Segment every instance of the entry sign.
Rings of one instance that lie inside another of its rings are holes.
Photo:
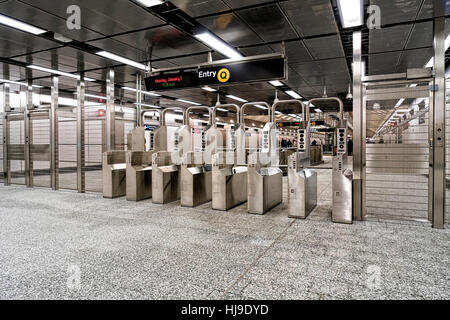
[[[243,82],[258,82],[276,79],[283,79],[286,77],[285,70],[285,58],[273,58],[262,60],[236,63],[219,66],[207,67],[202,67],[195,71],[164,74],[145,78],[146,89],[149,91],[173,89],[210,85],[220,85]]]

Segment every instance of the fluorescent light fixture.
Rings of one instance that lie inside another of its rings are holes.
[[[248,101],[239,97],[232,95],[227,95],[225,96],[231,99],[241,102],[248,102]]]
[[[162,4],[165,2],[162,0],[136,0],[136,2],[137,2],[145,7],[150,7]]]
[[[359,26],[363,24],[363,5],[362,0],[337,0],[340,15],[343,28],[349,28]]]
[[[284,84],[277,80],[273,80],[275,81],[269,81],[270,84],[276,87],[283,86]]]
[[[267,110],[267,107],[257,104],[256,104],[253,106],[261,109]]]
[[[190,104],[199,106],[202,104],[194,102],[188,100],[180,99],[175,100],[177,101]]]
[[[162,96],[153,92],[145,91],[141,91],[142,94],[146,95],[157,96],[157,97]],[[137,92],[137,89],[129,87],[124,87],[126,86],[123,87],[121,88],[128,91]]]
[[[292,90],[288,90],[286,91],[284,92],[293,98],[296,99],[300,99],[302,98],[299,94]]]
[[[231,59],[239,59],[243,57],[238,51],[226,43],[222,40],[218,38],[214,35],[208,32],[204,32],[204,33],[197,34],[194,36],[208,46],[212,48],[218,52],[219,53],[224,55]]]
[[[126,64],[145,71],[147,70],[147,66],[143,64],[129,59],[112,53],[105,51],[98,51],[100,52],[96,52],[96,54],[115,61]]]
[[[0,82],[11,83],[9,84],[14,84],[22,86],[28,86],[28,84],[23,82],[13,81],[12,80],[0,79]],[[38,85],[34,85],[33,83],[32,87],[39,88],[43,88],[43,86]]]
[[[33,69],[41,71],[59,75],[68,77],[73,78],[78,80],[80,79],[80,75],[64,72],[57,70],[39,66],[33,65],[29,65],[26,67]],[[84,77],[84,80],[89,81],[96,81],[95,79]]]
[[[207,86],[205,86],[201,88],[206,91],[213,92],[217,91],[217,90]]]
[[[216,108],[216,110],[226,112],[230,111],[229,110],[222,108]]]
[[[279,111],[275,111],[275,114],[283,114]]]
[[[320,113],[323,111],[321,109],[317,108],[313,110],[316,112]]]
[[[159,108],[157,109],[161,108],[160,106],[148,104],[141,103],[141,106],[156,108]],[[134,103],[134,105],[137,105],[137,103]]]
[[[106,97],[104,96],[95,95],[91,94],[85,94],[85,97],[87,97],[99,99],[106,100]]]
[[[37,35],[43,34],[43,33],[47,32],[46,30],[38,28],[28,24],[6,16],[0,14],[0,24],[6,25],[16,29],[20,30]]]

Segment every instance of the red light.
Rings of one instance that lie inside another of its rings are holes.
[[[100,117],[105,116],[105,110],[101,109],[100,109],[98,110],[97,111],[97,115]]]

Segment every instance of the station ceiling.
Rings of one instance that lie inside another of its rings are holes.
[[[281,43],[285,41],[288,64],[288,77],[284,83],[307,99],[322,96],[325,85],[328,96],[338,96],[344,99],[351,81],[351,65],[352,53],[351,30],[342,30],[336,0],[171,0],[172,4],[230,44],[246,56],[283,51]],[[131,0],[0,0],[0,13],[78,41],[83,45],[89,45],[141,62],[151,59],[153,68],[173,67],[206,62],[210,49],[190,34]],[[433,54],[433,0],[365,0],[365,6],[374,4],[380,6],[382,28],[377,30],[363,29],[363,58],[366,64],[368,75],[403,72],[408,68],[422,68]],[[19,64],[30,63],[51,68],[52,61],[57,61],[58,69],[67,72],[84,72],[87,77],[104,81],[107,68],[115,65],[115,83],[135,88],[137,70],[93,54],[50,39],[30,34],[0,25],[0,66],[2,75],[7,62],[11,80],[25,80],[27,70]],[[232,85],[220,88],[221,92],[237,96],[249,101],[265,101],[272,105],[276,88],[265,82],[261,83]],[[207,105],[215,105],[216,93],[204,91],[200,88],[162,92],[166,96],[184,99]],[[81,30],[69,30],[66,25],[67,8],[76,3],[81,9]],[[49,74],[33,70],[32,76],[37,84],[50,86]],[[88,82],[86,92],[94,94],[105,94],[104,84]],[[60,88],[70,91],[76,91],[76,80],[60,77]],[[163,107],[184,104],[164,97],[158,101]],[[116,96],[131,100],[135,98],[134,93],[118,90]],[[226,58],[214,51],[212,58],[216,60]],[[279,99],[291,99],[285,92],[279,92]],[[225,103],[237,102],[222,95],[221,101]],[[346,101],[347,108],[351,107],[351,101]]]

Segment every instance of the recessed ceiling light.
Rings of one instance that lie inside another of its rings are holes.
[[[96,52],[96,54],[115,61],[126,64],[145,71],[147,70],[147,66],[143,64],[129,59],[112,53],[105,51],[98,51],[100,52]]]
[[[16,29],[20,30],[37,35],[43,34],[43,33],[47,32],[46,30],[39,28],[33,26],[28,24],[9,17],[0,14],[0,24],[6,25]]]
[[[217,90],[207,86],[201,88],[206,91],[213,92],[217,91]]]
[[[145,91],[141,91],[142,94],[146,95],[157,96],[157,97],[162,96],[153,92]],[[128,91],[137,92],[137,89],[129,87],[123,87],[121,88]]]
[[[232,95],[227,95],[225,96],[231,99],[241,102],[248,102],[248,101],[239,97]]]
[[[342,24],[344,28],[347,28],[359,26],[363,24],[363,5],[361,0],[337,0]]]
[[[137,2],[146,7],[150,7],[162,4],[165,2],[162,0],[136,0]]]
[[[200,105],[202,104],[194,102],[188,100],[180,99],[175,100],[177,101],[190,104],[195,105],[201,106]]]
[[[218,52],[219,53],[231,59],[239,59],[243,57],[238,51],[229,45],[225,42],[209,32],[206,32],[198,34],[194,35],[194,36],[208,46],[212,48]]]
[[[277,80],[273,80],[275,81],[269,81],[270,84],[276,87],[283,86],[284,84]]]
[[[12,81],[13,80],[0,79],[0,82],[3,82],[12,84],[16,84],[22,86],[28,86],[28,84],[24,82]],[[43,86],[38,85],[34,85],[33,83],[32,87],[39,88],[43,88]]]
[[[296,99],[302,99],[302,95],[301,97],[299,94],[292,90],[288,90],[284,92],[293,98]]]
[[[59,75],[68,77],[73,78],[79,80],[80,78],[80,76],[81,75],[64,72],[57,70],[39,66],[33,65],[29,65],[26,67],[33,69],[41,71]],[[96,81],[95,79],[84,77],[84,80],[89,81]]]

